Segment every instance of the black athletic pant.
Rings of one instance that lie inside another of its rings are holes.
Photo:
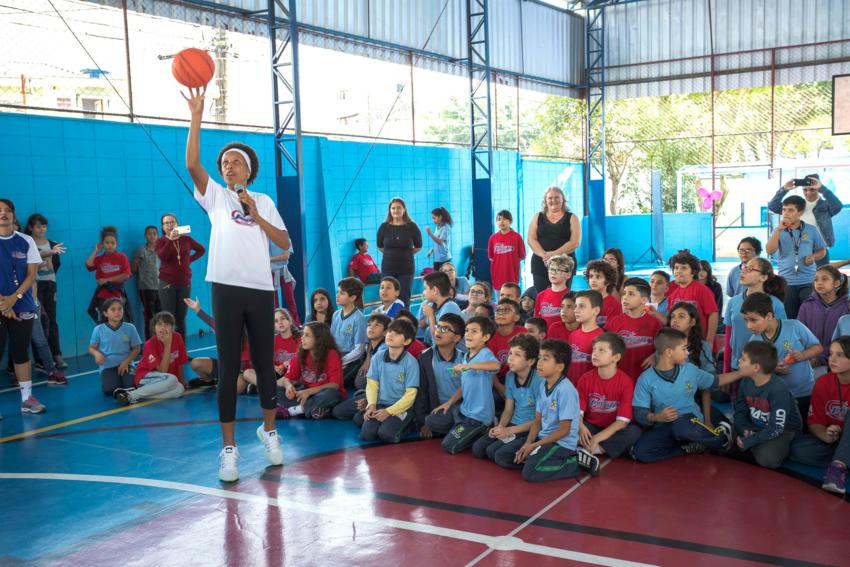
[[[187,309],[184,299],[191,296],[191,285],[173,285],[160,280],[159,296],[162,310],[167,311],[173,314],[176,321],[176,329],[185,340],[186,338],[186,329],[185,324]],[[271,290],[272,306],[272,313],[274,308],[274,292]],[[238,288],[235,286],[223,286],[238,289],[242,289],[246,290],[249,288]]]
[[[139,295],[143,310],[145,340],[149,339],[154,334],[154,330],[151,325],[151,320],[155,314],[162,310],[160,300],[159,291],[152,289],[139,289]],[[181,337],[185,340],[185,335],[181,333]],[[185,312],[185,303],[184,310]]]
[[[215,329],[219,371],[218,394],[219,415],[221,423],[229,423],[235,420],[237,378],[240,370],[243,326],[246,330],[251,361],[257,376],[257,385],[261,408],[268,410],[276,410],[276,376],[274,370],[274,291],[258,290],[235,286],[212,283],[212,301]]]
[[[48,327],[45,331],[51,352],[54,356],[61,355],[60,338],[57,320],[57,306],[56,302],[57,290],[57,283],[51,280],[39,281],[37,287],[37,297],[46,312],[48,321]]]
[[[0,357],[5,350],[7,337],[10,344],[9,358],[12,363],[17,364],[24,364],[30,361],[29,353],[29,349],[32,336],[33,323],[41,324],[35,318],[21,319],[7,318],[0,315]]]

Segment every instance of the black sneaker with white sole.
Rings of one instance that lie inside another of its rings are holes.
[[[133,403],[129,397],[129,393],[130,389],[119,388],[113,391],[113,398],[117,401],[119,405],[124,406],[128,405]]]
[[[583,448],[579,448],[577,451],[577,457],[579,465],[583,468],[587,469],[591,476],[594,477],[598,476],[600,469],[600,461],[598,457],[592,454]]]

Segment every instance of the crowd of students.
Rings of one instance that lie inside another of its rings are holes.
[[[411,312],[410,283],[380,272],[362,238],[334,297],[326,289],[313,290],[307,322],[301,327],[295,310],[275,310],[274,364],[278,390],[277,418],[339,419],[351,421],[363,440],[396,443],[406,436],[442,437],[442,446],[450,455],[466,451],[503,467],[520,469],[528,482],[568,478],[584,470],[598,475],[601,455],[653,462],[709,450],[722,454],[747,455],[762,467],[777,468],[788,458],[827,469],[822,488],[843,494],[850,439],[843,426],[850,395],[850,315],[847,278],[833,264],[815,265],[827,252],[820,231],[802,220],[806,201],[793,195],[782,200],[782,219],[763,249],[775,259],[779,272],[763,257],[761,241],[744,237],[738,247],[741,262],[730,274],[727,305],[709,264],[683,249],[668,259],[672,274],[658,269],[649,280],[626,276],[623,254],[615,247],[584,267],[589,290],[571,291],[575,260],[565,253],[546,257],[548,287],[523,291],[518,284],[526,244],[511,227],[512,213],[500,210],[488,249],[495,289],[485,281],[468,282],[450,261],[451,215],[444,207],[433,210],[434,229],[427,229],[433,266],[423,277],[424,290],[417,313]],[[213,321],[190,296],[187,266],[205,252],[203,246],[178,231],[176,216],[163,215],[161,238],[155,226],[145,228],[146,242],[130,262],[117,248],[117,232],[108,226],[86,263],[98,281],[92,306],[101,322],[92,331],[89,350],[99,368],[102,390],[124,406],[152,398],[176,398],[192,387],[215,385],[219,376],[215,358],[189,358],[184,341],[187,308],[213,327]],[[24,359],[13,328],[40,304],[56,355],[42,355],[42,361],[60,363],[54,304],[39,294],[30,311],[13,309],[5,292],[0,305],[10,323],[0,326],[10,336],[16,373]],[[55,275],[64,247],[45,238],[47,220],[35,214],[27,225],[38,254],[39,290],[55,295]],[[144,341],[128,317],[122,284],[135,272],[145,313]],[[249,345],[245,337],[237,393],[257,392]],[[10,256],[31,265],[36,261],[29,240],[1,235]],[[269,252],[278,285],[282,289],[288,251]],[[365,284],[377,284],[380,302],[366,316],[363,301]],[[45,411],[37,401],[21,381],[24,413]],[[407,215],[403,200],[393,199],[387,221]],[[12,204],[0,202],[0,229],[15,215]],[[724,415],[712,402],[730,400],[732,413]],[[186,362],[199,377],[187,382],[182,369]]]

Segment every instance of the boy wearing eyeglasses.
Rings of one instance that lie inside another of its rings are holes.
[[[563,297],[569,290],[569,282],[574,266],[574,261],[568,255],[561,255],[550,258],[548,266],[548,274],[550,282],[550,287],[539,292],[535,304],[535,316],[543,318],[547,322],[547,327],[561,321],[561,301]]]

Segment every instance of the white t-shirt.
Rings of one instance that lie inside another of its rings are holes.
[[[802,220],[805,224],[810,225],[820,232],[820,229],[817,224],[816,219],[814,215],[814,207],[819,203],[821,199],[819,198],[813,202],[806,199],[806,206],[802,218]]]
[[[218,184],[210,176],[206,189],[206,193],[202,196],[195,188],[194,197],[207,212],[211,223],[211,230],[206,281],[223,284],[261,290],[274,291],[270,267],[269,238],[253,218],[244,214],[236,193]],[[249,191],[249,195],[255,200],[260,215],[276,228],[285,230],[285,225],[272,199],[265,194]]]

